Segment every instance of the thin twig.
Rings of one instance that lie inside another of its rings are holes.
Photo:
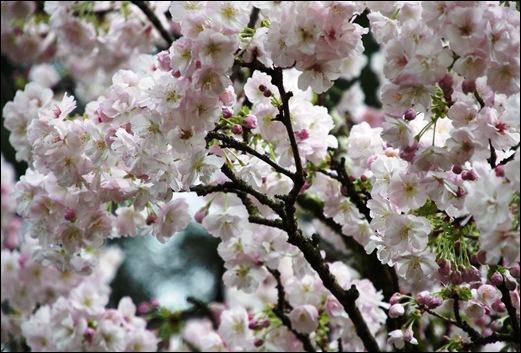
[[[296,168],[296,172],[293,178],[294,185],[288,196],[288,203],[290,207],[293,205],[305,182],[305,172],[303,168],[299,150],[292,124],[290,114],[289,103],[289,99],[293,96],[292,92],[286,92],[283,81],[283,70],[277,67],[272,77],[273,83],[278,89],[282,103],[282,107],[279,108],[279,113],[281,117],[282,121],[286,128],[291,147],[291,151],[293,155]]]
[[[481,335],[465,321],[461,318],[460,311],[459,298],[456,294],[453,297],[453,309],[455,317],[456,322],[455,325],[459,327],[467,333],[473,342],[477,341],[480,337]]]
[[[509,334],[508,334],[494,332],[490,335],[485,337],[478,337],[476,341],[473,340],[472,342],[465,344],[465,350],[470,350],[475,347],[491,343],[498,342],[515,342],[514,338]],[[462,324],[456,321],[437,313],[431,309],[425,308],[424,310],[431,315],[436,317],[451,325],[458,327],[464,330],[466,329]]]
[[[150,9],[145,1],[130,1],[140,9],[147,17],[154,26],[160,33],[161,35],[167,43],[168,46],[170,46],[174,40],[167,31],[162,25],[160,21],[151,9]]]
[[[203,300],[197,298],[192,296],[186,297],[186,301],[190,303],[194,306],[195,311],[199,311],[203,313],[211,322],[214,330],[217,330],[219,326],[216,318],[214,314],[208,305],[208,303]]]
[[[342,156],[340,163],[334,160],[332,162],[332,168],[338,173],[336,178],[346,189],[347,195],[356,206],[360,213],[365,217],[368,222],[371,222],[372,219],[370,215],[370,211],[365,202],[361,199],[359,194],[357,193],[354,185],[346,171],[345,167],[346,159]],[[329,175],[334,178],[333,174]]]
[[[216,139],[222,142],[221,146],[234,148],[241,151],[246,152],[258,158],[267,164],[271,166],[274,170],[291,178],[295,175],[289,171],[270,159],[270,157],[257,151],[243,142],[239,141],[234,138],[215,131],[211,131],[206,135],[211,139]]]
[[[246,201],[244,198],[248,193],[237,189],[235,184],[231,182],[221,184],[213,185],[202,185],[191,187],[191,191],[196,192],[198,196],[205,196],[217,192],[230,193],[234,193],[238,195],[249,212],[252,210],[248,210],[249,201],[253,205],[250,200]],[[279,219],[268,219],[260,216],[260,213],[253,212],[249,214],[248,220],[253,223],[264,225],[279,229],[284,230],[283,222]]]
[[[273,313],[280,319],[284,326],[286,326],[296,337],[299,341],[301,341],[306,352],[316,352],[315,348],[311,342],[308,336],[300,333],[293,328],[291,322],[291,321],[285,313],[280,311],[277,306],[276,307],[272,309]]]

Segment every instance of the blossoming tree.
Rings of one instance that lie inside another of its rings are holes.
[[[28,163],[28,170],[16,183],[12,167],[2,158],[2,319],[2,345],[45,351],[377,351],[397,349],[464,351],[479,349],[519,351],[520,163],[519,10],[513,2],[238,1],[110,2],[73,1],[2,1],[2,55],[31,66],[30,80],[3,109],[3,118],[18,160]],[[150,234],[163,244],[193,221],[183,196],[191,191],[207,202],[193,217],[220,242],[217,250],[225,265],[226,303],[208,303],[193,297],[187,310],[171,311],[154,302],[136,315],[136,305],[126,296],[116,308],[107,308],[110,281],[123,255],[103,246],[107,239]],[[368,62],[362,38],[372,35],[380,45],[380,53],[371,57],[371,66],[380,76],[382,110],[366,106],[359,84],[337,96],[338,82],[356,79]],[[75,82],[75,92],[54,92],[61,73]],[[358,24],[368,18],[369,28]]]

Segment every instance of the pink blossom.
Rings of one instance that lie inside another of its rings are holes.
[[[153,225],[153,230],[156,237],[161,243],[164,243],[177,232],[184,230],[189,225],[191,218],[188,212],[188,205],[184,199],[175,199],[161,206],[158,213],[157,220]]]
[[[314,331],[318,328],[319,322],[318,312],[315,306],[309,305],[301,305],[296,307],[290,312],[289,317],[291,321],[292,326],[297,332],[308,334]]]

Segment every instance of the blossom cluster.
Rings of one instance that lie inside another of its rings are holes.
[[[56,80],[41,78],[53,69],[32,72],[33,79],[2,110],[17,160],[28,162],[29,168],[10,192],[14,176],[2,170],[2,196],[13,196],[14,203],[2,202],[2,269],[17,285],[7,286],[2,275],[2,299],[11,307],[5,333],[21,335],[32,350],[156,350],[157,341],[128,298],[121,300],[118,309],[106,309],[109,275],[93,256],[108,239],[146,234],[164,243],[192,222],[188,203],[173,193],[195,192],[207,202],[193,217],[213,236],[221,240],[217,250],[224,263],[225,305],[211,304],[206,313],[209,318],[188,320],[182,331],[162,339],[172,350],[233,351],[369,350],[425,343],[430,338],[418,330],[419,321],[459,328],[447,331],[446,349],[464,349],[497,341],[520,344],[512,332],[519,328],[520,175],[519,13],[514,7],[488,2],[289,2],[177,1],[167,5],[155,1],[142,13],[143,2],[46,2],[42,10],[28,2],[2,2],[2,42],[14,60],[21,42],[44,36],[28,60],[42,63],[58,57],[80,82],[76,94],[52,91]],[[382,64],[381,111],[364,107],[360,85],[352,85],[336,107],[328,93],[338,79],[356,79],[366,63],[362,38],[371,34],[381,47]],[[23,242],[16,237],[22,222],[14,213],[28,223]],[[23,316],[22,323],[11,329],[12,313]],[[77,113],[77,96],[86,102],[84,112]],[[356,23],[363,16],[369,20],[370,30]],[[320,250],[326,244],[332,244],[332,252]],[[160,39],[168,39],[168,46],[160,48]],[[316,217],[307,223],[303,213]],[[352,117],[339,116],[346,109]],[[393,319],[408,318],[396,325]]]
[[[38,241],[23,236],[23,228],[21,219],[13,213],[15,204],[8,194],[14,188],[13,167],[5,162],[2,155],[2,192],[6,193],[2,199],[2,222],[9,220],[2,227],[1,266],[2,279],[1,286],[1,300],[4,304],[1,313],[2,330],[1,335],[3,344],[12,340],[14,336],[21,335],[32,350],[43,351],[156,351],[158,341],[154,332],[146,330],[147,322],[142,318],[136,316],[136,308],[129,297],[122,298],[116,310],[106,308],[111,290],[109,285],[123,259],[122,251],[114,247],[95,252],[85,250],[85,258],[92,264],[89,275],[69,271],[62,272],[41,258],[42,247]]]

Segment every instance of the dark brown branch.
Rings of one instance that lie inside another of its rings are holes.
[[[453,309],[455,317],[456,322],[455,325],[459,327],[467,333],[473,342],[474,342],[478,341],[481,335],[465,321],[461,318],[460,311],[459,298],[456,294],[453,297]]]
[[[268,271],[272,274],[276,281],[277,285],[276,287],[277,291],[277,307],[283,312],[287,309],[291,310],[292,306],[286,301],[285,296],[285,291],[283,285],[281,281],[281,275],[279,271],[277,270],[273,270],[268,268]]]
[[[487,161],[493,170],[496,167],[497,157],[496,151],[492,144],[491,140],[489,139],[490,156],[487,160]]]
[[[258,211],[248,207],[254,204],[247,197],[247,192],[242,191],[237,189],[236,185],[231,182],[227,182],[222,184],[212,185],[207,185],[205,186],[201,185],[192,187],[191,190],[195,192],[200,196],[205,196],[216,192],[233,193],[237,194],[247,209],[249,213],[249,221],[253,223],[260,224],[284,230],[283,223],[280,219],[269,219],[262,217]]]
[[[503,165],[504,165],[508,163],[513,160],[514,160],[516,152],[516,150],[520,148],[520,143],[517,144],[517,145],[511,148],[512,153],[513,152],[509,157],[504,159],[498,164]]]
[[[247,27],[251,28],[253,29],[258,19],[259,13],[260,13],[260,9],[256,7],[253,7],[252,12],[251,10],[249,21]]]
[[[372,219],[370,215],[370,211],[365,202],[361,198],[356,190],[354,185],[352,181],[348,175],[345,169],[345,165],[346,161],[344,157],[342,157],[340,163],[332,159],[332,169],[336,171],[337,174],[336,177],[334,175],[323,173],[338,180],[346,189],[347,195],[350,199],[355,205],[361,214],[365,217],[368,222],[371,222]]]
[[[301,341],[306,352],[316,352],[315,348],[312,344],[308,336],[300,333],[294,329],[292,327],[291,321],[285,313],[280,311],[277,306],[276,307],[272,309],[274,314],[281,320],[282,324],[288,328],[296,337],[300,341]]]
[[[291,322],[285,313],[286,309],[291,310],[292,308],[290,304],[286,301],[285,296],[285,291],[281,279],[281,273],[277,270],[267,269],[272,274],[276,281],[277,285],[276,287],[277,291],[277,305],[272,310],[273,312],[291,332],[293,332],[297,338],[301,341],[304,347],[307,352],[315,352],[316,350],[312,344],[310,340],[308,335],[301,334],[292,328]]]
[[[501,342],[514,342],[512,335],[501,333],[494,332],[490,335],[485,337],[480,337],[475,341],[465,344],[465,350],[470,350],[475,347],[481,345],[485,345],[490,343]],[[453,325],[462,329],[465,330],[465,329],[461,323],[441,315],[430,309],[425,308],[424,310],[431,315],[436,317],[451,325]]]
[[[481,109],[485,107],[485,104],[482,98],[477,91],[478,90],[474,91],[474,96],[478,102],[480,106],[480,110]]]
[[[288,241],[299,248],[310,265],[318,274],[324,285],[341,303],[355,326],[356,332],[362,341],[367,351],[376,352],[381,350],[369,329],[355,302],[360,294],[354,285],[348,290],[344,290],[339,284],[321,255],[319,249],[314,246],[311,241],[304,237],[298,225],[295,214],[296,210],[295,204],[298,196],[305,182],[306,176],[302,163],[290,117],[289,103],[292,93],[286,92],[283,83],[282,69],[269,69],[256,60],[250,64],[241,63],[253,70],[258,69],[271,75],[274,84],[279,90],[282,103],[279,109],[279,117],[286,127],[296,166],[296,172],[291,179],[295,184],[287,196],[281,196],[282,204],[267,196],[262,194],[237,177],[228,165],[224,164],[221,170],[232,182],[236,189],[256,197],[262,203],[268,206],[281,217],[283,229],[288,233]],[[191,189],[200,193],[207,191],[204,186]],[[279,312],[281,320],[290,321],[284,314]],[[305,349],[314,349],[314,347],[305,345]]]
[[[273,83],[279,90],[282,105],[279,109],[279,113],[283,124],[285,125],[294,159],[296,168],[296,173],[292,178],[294,185],[288,196],[288,201],[286,204],[290,208],[294,208],[294,204],[299,193],[304,185],[306,176],[303,168],[302,163],[291,120],[289,105],[289,99],[293,96],[292,92],[286,92],[283,83],[283,69],[277,68],[272,76]],[[289,213],[287,217],[292,217]]]
[[[139,8],[147,17],[154,26],[160,33],[161,35],[167,43],[168,46],[170,46],[174,40],[163,26],[157,17],[152,10],[148,7],[147,2],[143,1],[130,1]]]
[[[312,242],[304,237],[299,228],[294,232],[288,232],[289,242],[299,248],[307,261],[320,277],[324,285],[339,301],[343,305],[344,309],[355,326],[356,332],[362,341],[367,351],[372,352],[380,352],[380,349],[374,337],[370,331],[360,311],[356,305],[356,300],[359,296],[359,292],[353,284],[349,290],[344,290],[339,284],[335,277],[330,271],[328,266],[323,260],[319,250],[314,246]]]
[[[245,143],[237,140],[234,138],[215,131],[209,131],[207,137],[211,139],[216,139],[222,142],[221,146],[234,148],[241,151],[246,152],[258,158],[267,164],[271,166],[274,170],[291,178],[293,178],[294,174],[282,167],[272,160],[271,160],[269,156],[260,153]]]
[[[509,317],[510,324],[512,331],[512,336],[516,344],[520,346],[520,325],[517,316],[517,311],[512,302],[508,288],[507,288],[504,280],[503,283],[497,288],[501,291],[502,295],[501,301],[505,304]]]
[[[211,321],[213,329],[216,330],[218,329],[219,325],[215,316],[213,312],[208,305],[208,303],[200,299],[196,298],[192,296],[186,297],[186,301],[190,303],[194,306],[193,310],[195,311],[193,312],[199,312],[198,311],[202,313]]]
[[[395,292],[400,292],[398,277],[394,268],[388,266],[381,263],[378,259],[375,252],[368,256],[363,246],[351,237],[345,236],[342,232],[342,226],[330,218],[325,217],[323,213],[323,205],[308,195],[304,194],[298,197],[297,201],[299,206],[308,212],[314,217],[319,220],[339,235],[342,240],[348,249],[352,250],[355,259],[353,266],[359,271],[363,278],[367,278],[371,280],[377,290],[382,290],[385,300],[388,301]],[[395,325],[389,327],[390,331],[399,328]]]
[[[283,229],[283,222],[279,219],[269,219],[262,217],[257,207],[253,203],[246,193],[241,191],[236,191],[236,193],[241,200],[243,204],[246,208],[248,212],[249,216],[248,220],[253,223],[264,225],[276,228]]]
[[[269,207],[274,211],[280,215],[282,210],[282,205],[278,202],[266,195],[258,191],[242,180],[237,177],[233,172],[231,168],[225,163],[221,169],[224,174],[232,181],[235,188],[242,191],[255,197],[263,204]]]

